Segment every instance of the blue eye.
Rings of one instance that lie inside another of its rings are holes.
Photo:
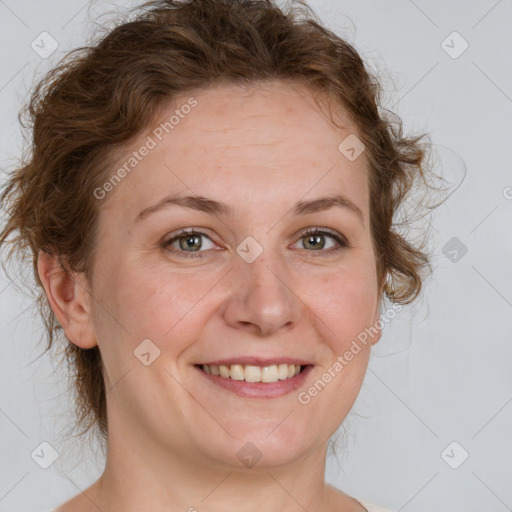
[[[188,228],[181,231],[168,240],[162,243],[162,247],[172,253],[185,257],[202,257],[205,250],[214,248],[216,244],[212,242],[209,236],[202,232],[192,228]],[[310,228],[300,236],[299,241],[304,240],[302,250],[319,253],[318,256],[331,254],[349,246],[348,242],[344,236],[336,232],[332,232],[329,230],[317,228]],[[326,243],[326,239],[331,239],[331,245]],[[208,240],[206,247],[202,239]]]

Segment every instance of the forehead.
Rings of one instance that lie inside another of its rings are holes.
[[[326,98],[300,85],[278,82],[268,82],[245,87],[227,84],[183,94],[161,104],[153,121],[130,146],[123,151],[114,166],[114,170],[151,139],[153,148],[136,165],[115,192],[133,207],[146,206],[166,193],[187,192],[221,198],[232,192],[232,201],[239,202],[255,197],[284,202],[289,195],[294,202],[308,194],[342,192],[360,202],[360,208],[364,209],[366,201],[366,160],[364,155],[352,162],[339,150],[340,143],[349,136],[357,133],[357,129],[342,109],[330,110]],[[331,120],[332,111],[338,127],[334,126]]]
[[[168,111],[157,117],[155,124],[165,119],[169,111],[178,110],[193,96],[198,105],[179,123],[202,136],[195,141],[195,147],[216,144],[234,147],[236,141],[247,146],[276,142],[289,143],[299,142],[291,136],[300,133],[305,137],[299,144],[306,149],[313,150],[313,144],[329,145],[336,142],[340,135],[340,130],[336,128],[328,118],[331,111],[336,114],[337,123],[342,125],[342,131],[356,131],[356,127],[351,123],[341,107],[328,110],[331,105],[323,94],[314,93],[303,85],[274,81],[258,83],[243,87],[232,84],[220,84],[214,87],[188,94],[184,94],[172,100],[164,108]]]

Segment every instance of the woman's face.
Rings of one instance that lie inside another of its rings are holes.
[[[228,85],[181,97],[159,113],[158,120],[127,149],[112,168],[112,173],[123,178],[99,201],[100,215],[92,290],[91,332],[97,340],[105,364],[110,446],[133,443],[157,457],[172,452],[176,460],[194,461],[219,467],[285,464],[324,449],[329,437],[347,415],[361,387],[372,343],[377,341],[380,333],[363,344],[357,338],[377,321],[379,312],[376,268],[370,228],[368,178],[365,155],[353,143],[356,127],[343,117],[344,130],[333,126],[306,89],[281,83],[270,83],[249,89]],[[347,207],[318,199],[343,196],[354,207]],[[210,365],[212,373],[226,372],[222,365],[229,367],[233,378],[206,373],[199,365]],[[305,370],[293,378],[284,378],[295,371],[284,364],[305,365]],[[317,228],[318,234],[306,234],[309,228]],[[268,382],[246,382],[259,380],[261,373]]]

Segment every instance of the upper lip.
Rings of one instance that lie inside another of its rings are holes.
[[[311,365],[312,363],[302,359],[287,357],[264,358],[255,356],[245,356],[236,358],[222,359],[200,363],[198,364],[215,365],[223,365],[228,366],[237,364],[244,365],[260,366],[262,367],[283,364],[287,364],[301,366]]]

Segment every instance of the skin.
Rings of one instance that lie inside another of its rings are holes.
[[[92,283],[87,283],[82,273],[67,277],[54,258],[41,253],[37,265],[51,305],[69,340],[84,349],[99,345],[105,366],[109,435],[106,471],[91,487],[60,507],[58,512],[95,511],[207,511],[363,511],[355,499],[323,482],[328,440],[350,411],[362,385],[372,344],[379,340],[380,332],[305,406],[296,399],[299,391],[306,390],[343,354],[362,331],[375,324],[379,317],[379,294],[370,225],[367,160],[364,154],[350,162],[338,149],[339,143],[358,131],[342,111],[338,117],[344,128],[336,128],[306,88],[279,82],[270,82],[247,88],[226,84],[192,94],[199,104],[102,200]],[[314,365],[302,388],[274,399],[242,398],[211,383],[193,365],[197,363],[248,355],[297,357]],[[139,212],[172,193],[198,195],[228,203],[236,212],[231,218],[174,205],[135,221]],[[363,220],[347,208],[336,207],[305,215],[292,215],[291,210],[296,201],[313,199],[340,192],[362,210]],[[193,257],[175,241],[170,249],[162,246],[175,232],[189,226],[203,231],[201,257]],[[161,121],[166,119],[192,95],[184,95],[165,105],[155,123],[120,155],[111,171],[118,169]],[[347,237],[350,246],[331,253],[337,241],[326,234],[323,248],[312,248],[302,231],[311,227],[330,229]],[[151,339],[161,354],[149,367],[142,364],[132,353],[143,339]],[[235,250],[248,235],[254,238],[264,250],[254,262],[248,264]],[[249,441],[258,448],[262,458],[251,468],[244,467],[236,453]]]

